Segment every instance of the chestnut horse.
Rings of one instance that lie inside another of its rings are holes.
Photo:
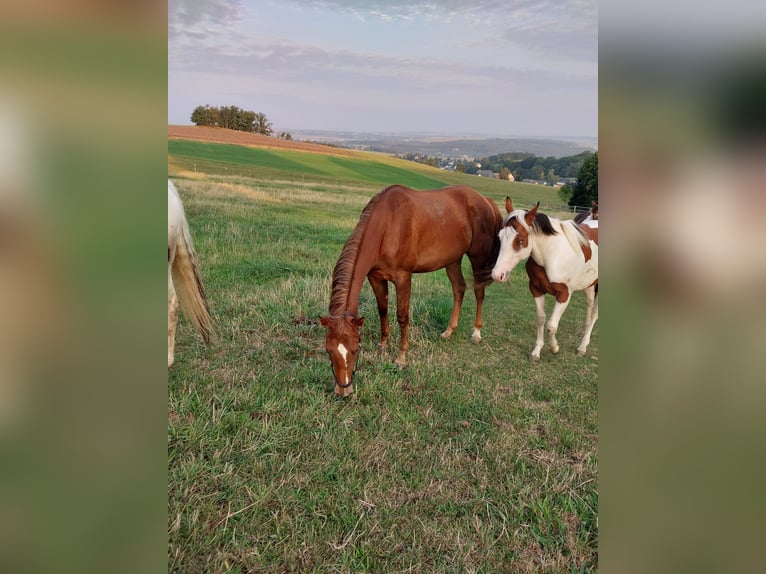
[[[208,303],[202,282],[196,253],[194,249],[188,225],[181,200],[173,184],[169,179],[168,184],[168,368],[174,363],[175,337],[180,298],[180,303],[202,337],[205,343],[209,343],[212,332],[212,322],[210,317]]]
[[[526,269],[529,280],[529,288],[534,298],[537,312],[537,340],[529,358],[538,361],[544,344],[543,329],[546,319],[544,294],[553,295],[556,301],[547,326],[551,350],[554,354],[560,352],[556,335],[561,316],[569,304],[571,292],[583,289],[586,299],[586,312],[585,331],[577,353],[582,356],[586,353],[593,327],[598,317],[598,229],[568,221],[562,221],[538,212],[539,202],[532,210],[514,210],[510,198],[506,198],[506,215],[499,235],[501,246],[492,274],[493,281],[506,282],[511,270],[521,261],[527,258]]]
[[[393,184],[375,195],[363,209],[358,224],[345,244],[333,272],[330,316],[320,318],[321,324],[327,328],[326,348],[332,364],[336,395],[347,396],[353,392],[354,373],[360,348],[360,331],[364,318],[358,317],[359,297],[366,276],[375,295],[380,319],[380,347],[385,348],[389,337],[388,310],[388,281],[396,285],[397,319],[401,332],[399,353],[394,362],[401,368],[407,365],[409,310],[412,274],[430,272],[445,268],[452,285],[453,305],[449,323],[441,337],[449,338],[457,326],[466,285],[461,268],[462,256],[467,253],[472,268],[477,305],[472,340],[481,341],[482,309],[485,287],[492,282],[490,274],[499,245],[498,233],[503,221],[495,202],[466,187],[452,186],[440,189],[419,191]]]

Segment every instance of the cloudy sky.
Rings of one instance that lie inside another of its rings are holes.
[[[230,105],[265,113],[278,130],[325,130],[538,136],[597,136],[598,79],[597,56],[597,0],[240,0],[169,0],[168,29],[168,123],[189,124],[191,111],[200,104]]]

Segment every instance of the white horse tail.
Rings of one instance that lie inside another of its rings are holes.
[[[180,234],[178,232],[175,254],[172,265],[172,275],[174,286],[184,312],[190,318],[206,344],[209,344],[213,333],[213,326],[209,310],[209,306],[202,281],[197,256],[194,249],[188,225],[184,217],[182,218]]]

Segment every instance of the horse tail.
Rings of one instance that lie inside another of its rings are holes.
[[[191,320],[206,344],[210,343],[213,332],[213,326],[209,310],[209,306],[203,285],[198,261],[187,222],[184,217],[178,234],[175,255],[172,265],[172,276],[174,285],[183,310]]]

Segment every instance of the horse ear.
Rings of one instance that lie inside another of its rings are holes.
[[[530,226],[532,225],[535,219],[539,206],[539,202],[538,202],[535,207],[534,207],[525,214],[525,222]]]
[[[597,206],[597,202],[592,200],[592,208],[596,208]]]
[[[319,316],[320,324],[325,327],[329,327],[330,325],[330,318],[325,316]]]
[[[360,317],[358,318],[354,318],[353,323],[355,326],[361,328],[364,322],[365,318],[364,317]]]
[[[510,214],[513,210],[513,206],[511,198],[508,195],[505,200],[505,204],[506,212]]]

